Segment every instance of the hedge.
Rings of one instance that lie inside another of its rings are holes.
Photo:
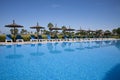
[[[0,35],[0,42],[5,42],[6,37],[4,36],[6,35]]]
[[[30,41],[30,35],[28,34],[24,34],[26,35],[21,35],[24,41]],[[5,38],[6,39],[5,35],[0,35],[0,42],[5,42]],[[43,33],[42,37],[43,39],[47,39],[47,35],[44,35]],[[61,39],[62,39],[63,35],[58,35],[58,38]],[[120,38],[119,36],[110,36],[113,38]],[[85,38],[85,36],[81,36],[81,38]],[[38,36],[36,35],[35,35],[36,37]],[[13,35],[12,38],[13,40]],[[91,37],[93,36],[88,36]]]
[[[24,41],[30,41],[30,35],[21,35]]]

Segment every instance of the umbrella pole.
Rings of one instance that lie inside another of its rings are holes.
[[[37,39],[39,40],[38,34],[39,32],[37,30]]]
[[[13,36],[14,34],[13,38],[14,42],[16,42],[15,37],[15,26],[14,28],[14,32]]]
[[[38,28],[36,28],[37,34],[37,38],[39,41],[39,37],[38,37],[40,29]]]

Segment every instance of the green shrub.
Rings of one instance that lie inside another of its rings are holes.
[[[58,35],[58,38],[61,39],[62,39],[63,35]]]
[[[4,36],[6,35],[0,35],[0,42],[5,42],[6,37]]]
[[[112,36],[112,38],[114,38],[118,39],[120,37],[118,36]]]
[[[30,35],[22,35],[23,40],[26,41],[30,41]]]
[[[47,39],[47,35],[44,35],[43,33],[42,37],[43,39]]]

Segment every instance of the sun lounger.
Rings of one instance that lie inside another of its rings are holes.
[[[75,41],[75,40],[70,34],[68,37],[69,41]]]
[[[16,38],[16,42],[24,42],[24,41],[21,35],[17,35]]]
[[[31,34],[30,39],[31,42],[38,41],[38,40],[33,34],[32,36]]]
[[[53,40],[53,38],[52,40],[50,35],[47,35],[47,41],[50,42],[48,41],[52,42]]]
[[[62,41],[61,38],[60,40],[56,34],[54,38],[55,38],[55,41]]]
[[[13,42],[12,37],[11,35],[6,35],[6,39],[5,42]]]
[[[80,41],[80,36],[75,36],[74,41]]]
[[[64,41],[69,41],[69,39],[65,34],[64,37]]]
[[[38,41],[41,42],[45,41],[45,39],[43,39],[41,35],[38,35],[38,39],[39,37]]]

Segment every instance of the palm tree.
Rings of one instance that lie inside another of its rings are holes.
[[[10,29],[11,34],[14,34],[14,29]],[[15,29],[15,34],[18,34],[18,29]]]
[[[102,37],[103,35],[103,30],[99,29],[101,30],[96,30],[96,37]]]
[[[77,33],[79,36],[80,37],[84,37],[82,38],[87,37],[88,33],[87,31],[80,28]]]
[[[43,30],[43,34],[48,35],[46,34],[50,34],[50,32],[46,30]]]
[[[31,34],[33,34],[32,30],[30,33]]]
[[[20,33],[23,34],[27,34],[27,30],[23,29],[21,29]]]
[[[113,35],[117,35],[117,29],[113,29],[112,32]]]
[[[50,24],[49,22],[47,27],[48,27],[51,34],[52,30],[53,29],[50,29],[54,27],[55,26],[51,23]]]
[[[117,33],[119,36],[120,39],[120,27],[118,28],[117,29]]]
[[[111,36],[111,32],[108,30],[107,29],[104,33],[105,36],[107,37]]]
[[[67,29],[66,26],[62,26],[62,32],[65,36],[65,30]]]

